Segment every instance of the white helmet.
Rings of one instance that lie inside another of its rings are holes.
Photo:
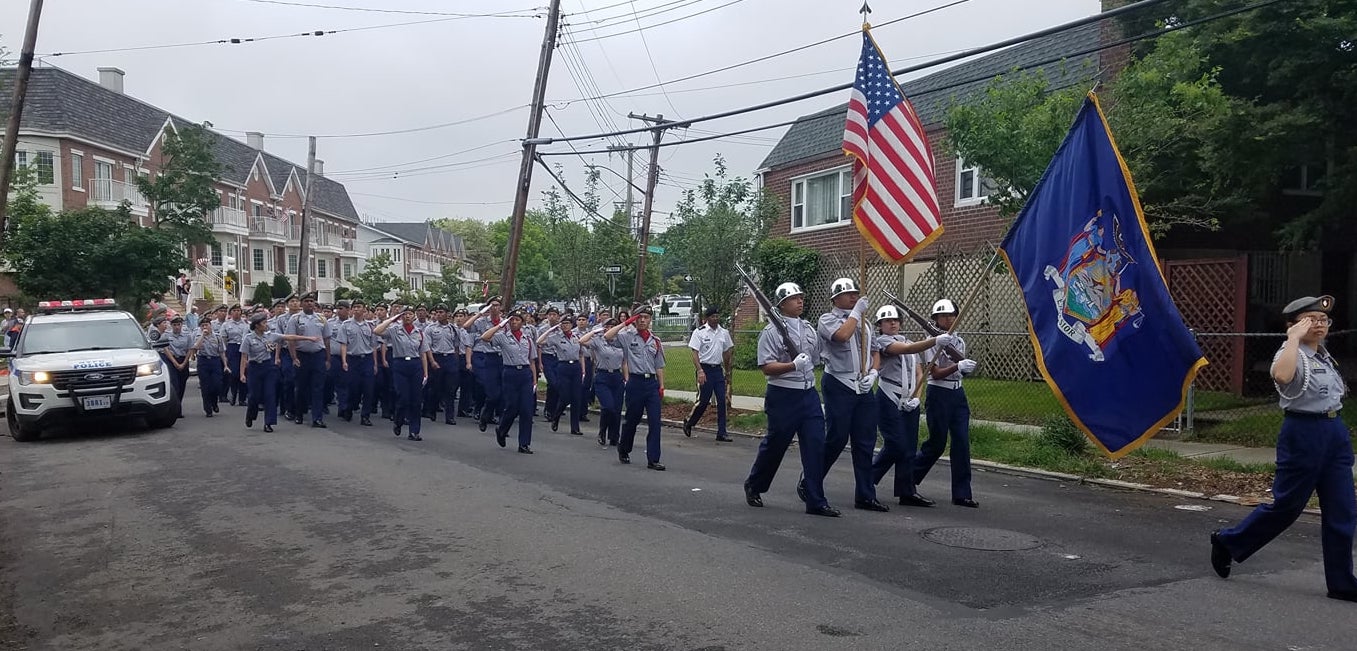
[[[943,298],[935,302],[932,308],[931,316],[936,316],[942,314],[957,314],[959,311],[954,302],[949,299]]]
[[[791,282],[787,282],[779,285],[775,290],[774,294],[775,305],[780,306],[786,299],[804,294],[803,290],[798,284]]]
[[[859,292],[857,285],[853,279],[844,277],[836,280],[831,284],[831,300],[842,294],[852,292]]]
[[[879,308],[876,313],[874,323],[879,324],[882,320],[892,319],[899,320],[901,317],[898,309],[893,305],[887,304]]]

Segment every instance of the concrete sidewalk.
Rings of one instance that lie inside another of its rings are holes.
[[[1152,439],[1145,445],[1152,448],[1171,450],[1185,458],[1196,459],[1227,458],[1245,464],[1276,463],[1276,449],[1269,447],[1250,447],[1228,444],[1199,443],[1164,439]],[[973,423],[1007,431],[1029,434],[1035,434],[1041,431],[1041,426],[974,419]],[[763,398],[759,396],[746,396],[734,395],[732,399],[732,408],[750,411],[763,411]],[[698,396],[695,392],[667,390],[665,396],[695,402]],[[1353,474],[1357,477],[1357,467]]]

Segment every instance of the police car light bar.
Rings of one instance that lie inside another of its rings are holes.
[[[115,299],[110,298],[105,298],[101,299],[86,299],[51,301],[40,301],[37,306],[41,309],[57,309],[68,308],[73,309],[80,308],[111,307],[116,305]]]

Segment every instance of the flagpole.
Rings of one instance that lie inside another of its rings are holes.
[[[860,375],[867,375],[870,363],[870,327],[865,323],[859,323],[860,353]],[[867,241],[861,230],[855,227],[859,234],[859,277],[860,289],[867,289],[866,262]],[[868,136],[865,149],[867,159],[863,162],[865,173],[863,182],[869,186],[871,177],[870,164],[870,157],[872,145],[872,139]],[[862,17],[862,28],[865,34],[870,32],[869,15],[872,11],[868,4],[865,0],[860,10]],[[856,214],[852,216],[853,220],[857,218]],[[863,315],[868,322],[867,315]]]

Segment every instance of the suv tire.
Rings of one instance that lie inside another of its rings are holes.
[[[10,436],[16,441],[23,442],[35,441],[41,437],[41,431],[35,427],[21,424],[17,419],[12,410],[7,410],[7,414],[6,418]]]

